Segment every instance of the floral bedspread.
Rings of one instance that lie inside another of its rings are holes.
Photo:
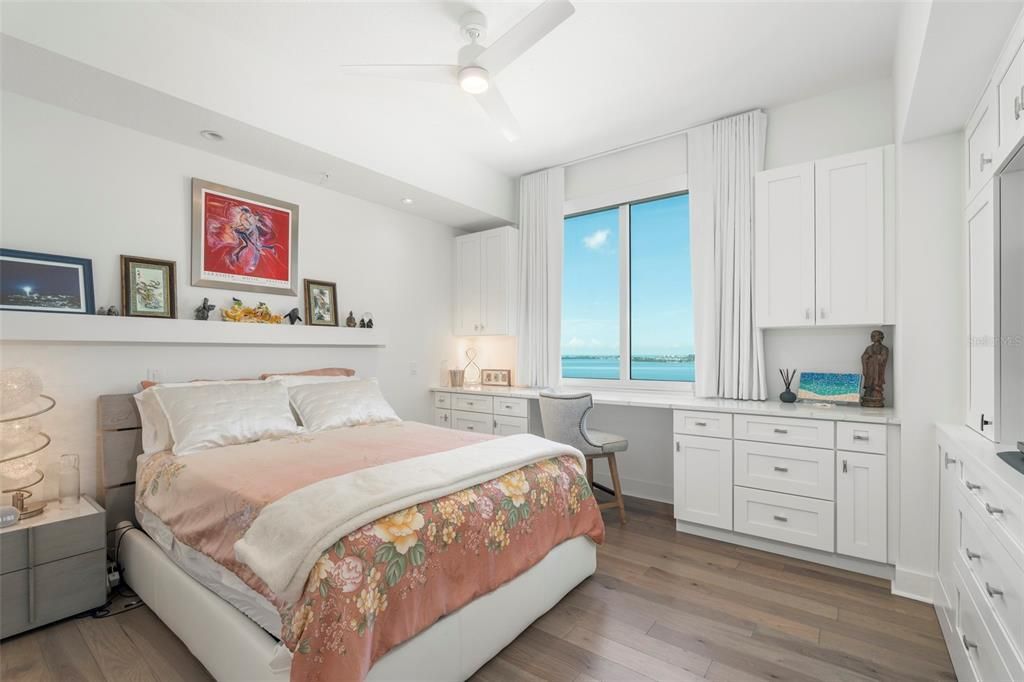
[[[274,603],[282,615],[282,639],[293,653],[291,680],[362,680],[377,659],[443,617],[528,570],[558,544],[582,534],[602,543],[605,529],[589,486],[575,458],[566,456],[545,460],[468,489],[394,513],[341,538],[314,564],[301,599],[290,606],[279,600],[247,566],[235,559],[231,548],[287,478],[292,488],[324,476],[330,469],[371,466],[383,459],[407,457],[450,449],[485,437],[406,422],[399,428],[342,429],[321,434],[219,449],[215,454],[179,457],[164,453],[152,457],[140,471],[137,504],[160,517],[180,541],[216,560]],[[281,456],[282,443],[290,443],[287,456]],[[294,475],[300,461],[302,474]]]

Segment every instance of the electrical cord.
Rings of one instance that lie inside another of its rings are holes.
[[[114,587],[114,596],[109,599],[101,606],[85,612],[77,617],[82,618],[90,617],[96,619],[100,619],[118,615],[146,605],[135,592],[121,585]],[[124,536],[131,530],[135,530],[135,526],[122,526],[107,531],[107,535],[120,531],[115,541],[115,545],[113,561],[119,572],[124,573],[119,560],[120,547]],[[121,608],[115,611],[110,608],[117,596],[130,601]]]

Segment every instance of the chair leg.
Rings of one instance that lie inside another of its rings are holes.
[[[613,452],[608,459],[608,461],[613,488],[615,492],[615,499],[619,510],[620,522],[623,526],[626,522],[624,502],[617,466],[616,456]]]
[[[593,475],[594,469],[593,462],[593,458],[587,456],[586,461],[586,477],[588,482],[593,488]]]

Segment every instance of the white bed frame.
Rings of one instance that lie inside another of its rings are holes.
[[[100,495],[107,509],[108,528],[135,527],[109,536],[120,539],[119,556],[126,582],[219,681],[288,680],[291,655],[273,636],[178,567],[149,536],[137,528],[134,516],[135,460],[141,450],[141,434],[138,415],[132,395],[112,395],[99,397],[99,465]],[[526,628],[596,570],[596,545],[583,535],[562,543],[528,571],[444,618],[383,656],[371,669],[368,680],[464,680],[517,637]]]

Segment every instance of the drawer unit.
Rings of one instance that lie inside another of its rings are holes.
[[[961,470],[963,490],[967,495],[970,506],[992,522],[993,532],[1004,535],[1005,539],[1016,544],[1020,549],[1024,544],[1024,499],[984,465],[969,457],[964,457]]]
[[[29,610],[29,603],[30,581],[28,568],[3,574],[0,578],[0,612],[2,616],[0,620],[0,639],[8,636],[28,629],[31,625]]]
[[[29,567],[30,545],[33,564],[37,565],[74,555],[105,547],[104,515],[100,514],[91,514],[54,523],[25,528],[14,527],[6,531],[0,538],[0,574]]]
[[[434,411],[434,422],[436,426],[447,428],[451,427],[451,410],[435,408]]]
[[[527,418],[528,414],[528,403],[526,399],[520,398],[507,398],[495,397],[493,401],[493,412],[496,416],[501,415],[511,417]]]
[[[528,433],[528,420],[524,417],[513,417],[500,414],[493,415],[493,433],[497,435],[504,436],[514,435]]]
[[[461,394],[455,393],[452,399],[452,409],[463,411],[492,414],[494,410],[494,405],[493,398],[489,396]]]
[[[840,450],[881,454],[886,454],[886,426],[881,424],[854,423],[850,422],[836,422],[836,447]]]
[[[732,421],[733,417],[731,414],[694,411],[675,410],[673,416],[673,430],[675,434],[680,434],[726,438],[731,438],[733,434]]]
[[[835,445],[834,431],[835,427],[833,421],[779,417],[768,417],[738,414],[733,418],[734,437],[738,439],[833,449]]]
[[[485,414],[453,410],[451,414],[451,424],[452,428],[465,431],[490,434],[493,433],[493,416],[489,414]]]
[[[835,550],[834,523],[834,506],[832,502],[736,486],[733,491],[734,509],[734,529],[738,532],[829,552]]]
[[[957,580],[958,603],[956,628],[959,641],[952,644],[956,646],[961,646],[967,655],[975,680],[982,682],[1019,679],[1013,676],[1000,655],[997,644],[985,623],[982,614],[983,607],[977,603],[970,582],[971,578],[958,573]]]
[[[835,452],[831,450],[736,440],[734,444],[734,483],[740,486],[829,500],[834,499],[835,475]]]
[[[434,408],[450,409],[452,404],[452,394],[441,392],[434,392]]]

